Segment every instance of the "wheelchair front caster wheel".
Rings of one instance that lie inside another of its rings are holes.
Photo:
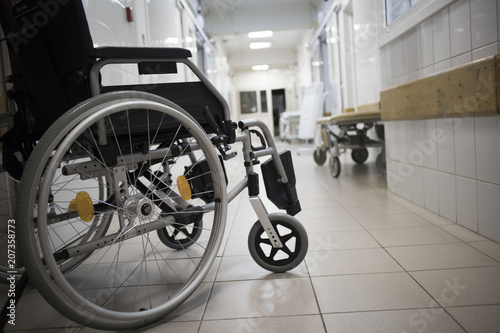
[[[337,178],[340,174],[341,170],[341,166],[339,158],[331,155],[329,161],[329,167],[330,173],[332,177]]]
[[[159,238],[162,243],[170,248],[174,249],[179,250],[185,249],[196,243],[196,242],[200,236],[203,229],[203,221],[201,218],[200,220],[190,224],[185,225],[183,224],[176,225],[175,223],[164,228],[157,230],[157,234]]]
[[[278,213],[273,213],[268,216],[283,246],[282,248],[274,248],[259,220],[251,228],[248,239],[248,245],[250,253],[255,262],[263,268],[276,273],[282,273],[291,270],[300,264],[306,255],[308,247],[308,236],[302,224],[295,218],[289,215]]]
[[[316,148],[313,154],[313,156],[314,160],[317,165],[321,166],[326,162],[327,156],[326,152],[324,149],[320,148]]]

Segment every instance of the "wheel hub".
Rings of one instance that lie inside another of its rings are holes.
[[[125,201],[124,205],[124,209],[128,216],[132,218],[134,217],[145,218],[150,218],[153,213],[153,203],[150,199],[143,197],[130,197]]]

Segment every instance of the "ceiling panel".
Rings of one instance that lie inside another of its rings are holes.
[[[302,39],[304,32],[314,26],[314,19],[313,0],[202,0],[202,13],[204,17],[206,31],[209,35],[218,39],[225,50],[230,66],[234,68],[249,68],[255,64],[260,64],[264,61],[271,66],[283,67],[296,62],[296,49]],[[249,39],[247,33],[251,31],[261,31],[263,30],[271,30],[275,33],[271,38]],[[252,41],[270,41],[272,45],[271,49],[261,50],[251,50],[248,45]]]

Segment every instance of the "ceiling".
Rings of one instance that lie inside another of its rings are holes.
[[[218,40],[224,49],[230,66],[234,70],[249,70],[254,65],[268,64],[270,69],[279,68],[287,68],[296,64],[297,60],[297,48],[306,32],[313,27],[315,23],[313,6],[314,0],[201,0],[202,13],[205,23],[205,29],[208,35]],[[273,30],[273,37],[250,39],[247,34],[252,31],[262,31],[265,30]],[[271,42],[272,46],[268,49],[252,50],[249,46],[250,42],[262,42],[260,41]]]

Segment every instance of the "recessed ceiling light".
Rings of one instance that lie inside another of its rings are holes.
[[[269,69],[269,65],[265,64],[263,65],[256,65],[252,66],[252,70],[257,71],[264,71]]]
[[[270,48],[272,44],[269,42],[254,42],[249,44],[250,49],[261,49]]]
[[[249,32],[248,35],[249,38],[261,38],[272,37],[273,35],[273,31],[257,31],[253,32]]]

